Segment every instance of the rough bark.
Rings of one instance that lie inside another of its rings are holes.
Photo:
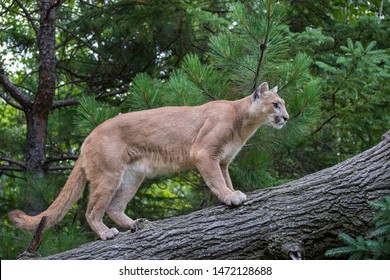
[[[278,187],[253,192],[249,195],[249,199],[242,207],[232,208],[221,205],[201,210],[188,215],[151,222],[143,229],[135,233],[127,232],[119,234],[113,241],[96,241],[66,252],[48,257],[48,259],[284,259],[293,258],[322,259],[326,250],[339,244],[337,236],[341,231],[356,235],[363,235],[372,227],[371,220],[374,211],[369,205],[370,201],[380,200],[390,193],[390,132],[388,132],[377,146],[335,166]]]
[[[46,157],[46,137],[49,114],[52,106],[55,90],[56,81],[55,74],[56,61],[55,60],[55,31],[56,9],[56,0],[39,0],[40,17],[39,26],[37,37],[39,52],[39,75],[38,90],[33,104],[31,108],[26,108],[25,111],[27,122],[27,145],[26,164],[27,170],[34,171],[39,174],[43,174]]]

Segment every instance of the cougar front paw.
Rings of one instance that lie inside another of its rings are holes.
[[[131,229],[131,232],[136,232],[146,227],[148,223],[148,220],[144,218],[140,218],[138,219],[137,219]]]
[[[101,239],[104,240],[113,239],[117,234],[118,236],[119,232],[116,228],[111,228],[105,232],[104,232],[100,234],[99,234]]]
[[[223,202],[227,205],[231,206],[236,206],[240,205],[247,200],[247,196],[243,193],[240,191],[236,191],[234,192],[223,199]]]

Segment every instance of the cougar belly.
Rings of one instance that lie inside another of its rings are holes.
[[[141,174],[146,177],[150,178],[154,177],[158,175],[164,175],[171,174],[190,169],[194,168],[194,165],[188,160],[178,159],[164,158],[153,156],[154,157],[141,158],[128,164],[126,167],[126,172],[129,172],[131,174]]]

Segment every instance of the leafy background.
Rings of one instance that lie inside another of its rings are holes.
[[[66,155],[63,160],[54,161],[42,178],[31,172],[0,169],[0,202],[1,228],[0,255],[2,259],[12,259],[25,249],[32,236],[13,228],[6,217],[6,212],[18,208],[35,215],[47,208],[62,188],[78,154],[82,141],[92,129],[107,119],[122,113],[166,106],[196,105],[219,99],[233,100],[250,94],[256,85],[266,80],[272,87],[277,85],[292,119],[283,130],[278,131],[262,127],[247,143],[230,168],[233,182],[237,188],[247,192],[280,184],[338,163],[376,144],[389,127],[389,52],[390,32],[389,15],[390,5],[388,1],[299,0],[295,1],[219,1],[209,0],[187,1],[157,1],[101,0],[97,1],[65,1],[57,9],[56,52],[56,100],[79,100],[74,105],[55,109],[50,114],[46,146],[48,159]],[[126,212],[133,218],[144,217],[151,220],[187,213],[217,203],[196,170],[146,180]],[[29,98],[33,98],[37,87],[39,59],[34,31],[18,5],[10,0],[2,0],[0,6],[0,60],[13,83]],[[88,192],[87,187],[82,198],[76,203],[63,220],[46,234],[40,253],[46,255],[72,248],[95,238],[84,218]],[[5,103],[6,93],[0,87],[0,163],[4,166],[11,165],[9,159],[22,162],[25,158],[27,125],[24,113]],[[24,1],[25,8],[36,16],[37,1]],[[357,241],[347,235],[340,236],[350,246],[365,241],[363,237]],[[388,241],[389,228],[381,231],[382,242]],[[329,256],[338,256],[342,253],[355,252],[351,250],[329,252]],[[374,257],[379,255],[367,254],[358,257]],[[261,45],[267,45],[262,52]]]

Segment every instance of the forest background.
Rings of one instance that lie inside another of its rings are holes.
[[[196,105],[219,99],[233,100],[248,95],[264,80],[272,86],[279,86],[280,94],[285,100],[291,119],[286,127],[279,131],[262,127],[245,146],[229,169],[236,189],[248,192],[281,184],[336,164],[375,145],[390,126],[389,101],[390,5],[388,1],[326,0],[268,1],[177,0],[173,1],[139,0],[66,1],[42,0],[37,1],[1,0],[0,9],[0,253],[1,259],[14,258],[27,247],[32,236],[16,229],[6,219],[6,212],[20,208],[30,214],[37,214],[48,207],[62,188],[77,157],[83,140],[92,129],[108,118],[122,113],[172,105]],[[153,220],[188,213],[217,203],[197,172],[193,171],[147,180],[127,209],[129,217]],[[82,198],[56,227],[46,233],[41,250],[43,256],[66,250],[95,239],[84,218],[88,192],[88,187]]]

